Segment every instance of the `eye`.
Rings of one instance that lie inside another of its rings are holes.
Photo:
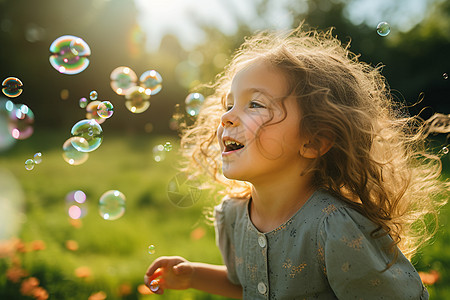
[[[249,106],[251,108],[265,108],[265,106],[255,101],[250,101]]]

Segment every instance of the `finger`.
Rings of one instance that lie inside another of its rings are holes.
[[[172,268],[174,273],[177,275],[188,274],[192,271],[192,267],[189,263],[185,262],[176,265]]]
[[[150,276],[151,275],[159,268],[168,266],[167,265],[168,261],[169,260],[165,257],[160,257],[153,261],[153,262],[149,267],[146,272],[146,275]]]
[[[148,275],[148,273],[143,277],[147,280],[146,285],[149,286],[150,282],[155,279],[161,276],[163,272],[163,269],[161,268],[157,268],[152,274]]]

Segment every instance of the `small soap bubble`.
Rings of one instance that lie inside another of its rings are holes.
[[[23,89],[23,84],[20,79],[19,79],[15,77],[7,77],[2,83],[2,90],[3,94],[11,98],[17,97],[22,93]]]
[[[105,122],[106,118],[103,118],[99,115],[98,108],[101,103],[101,101],[95,100],[96,101],[92,101],[87,105],[86,110],[86,119],[91,119],[95,120],[98,124],[103,124],[101,123]]]
[[[150,283],[150,290],[153,292],[157,292],[159,289],[159,281],[155,279],[156,280],[152,280]]]
[[[25,166],[26,170],[33,170],[35,165],[35,161],[32,159],[27,159],[25,162]]]
[[[136,83],[138,78],[135,72],[128,67],[122,66],[113,70],[110,76],[111,82],[110,84],[115,93],[119,95],[126,95],[131,88],[137,85]]]
[[[115,220],[121,217],[125,212],[125,203],[126,199],[124,194],[117,190],[111,190],[106,192],[100,197],[99,204],[99,212],[101,217],[106,220]]]
[[[80,140],[71,140],[72,144],[78,151],[85,152],[90,152],[95,150],[101,145],[103,138],[103,131],[101,127],[95,120],[91,120],[87,119],[88,120],[82,120],[78,122],[72,127],[71,132],[72,137],[80,137]]]
[[[81,99],[80,97],[79,104],[80,108],[86,108],[87,104],[88,106],[88,102],[87,98],[83,97]]]
[[[449,153],[449,149],[448,148],[444,146],[442,149],[442,153],[444,154],[448,154]]]
[[[97,100],[98,96],[98,93],[95,91],[91,91],[89,97],[90,95],[90,99],[93,100]]]
[[[73,165],[80,165],[87,161],[89,157],[89,153],[85,152],[81,152],[76,149],[73,145],[72,143],[79,145],[82,145],[82,148],[88,148],[89,146],[88,142],[83,138],[81,137],[72,137],[65,141],[62,148],[63,148],[63,155],[62,153],[63,158],[68,164]]]
[[[162,81],[163,81],[162,77],[157,71],[153,70],[151,70],[144,72],[140,77],[140,85],[146,89],[149,90],[150,95],[154,95],[158,93],[162,88]]]
[[[449,76],[448,75],[447,73],[443,73],[443,79],[446,80],[447,80]]]
[[[383,37],[388,35],[389,34],[391,30],[390,25],[386,22],[380,22],[377,26],[377,31],[378,35],[383,36]]]
[[[113,104],[109,101],[103,101],[98,105],[97,110],[97,114],[102,118],[109,118],[113,115],[114,109]]]
[[[191,116],[197,116],[204,101],[204,97],[202,94],[198,93],[191,93],[186,97],[185,101],[186,107],[186,112]]]
[[[141,113],[147,110],[150,105],[150,92],[144,88],[139,86],[136,86],[131,88],[124,98],[126,98],[125,105],[130,112],[134,113]]]
[[[156,251],[156,247],[153,245],[149,245],[148,250],[149,254],[154,254]]]
[[[163,149],[167,152],[170,152],[173,148],[172,144],[170,142],[166,142],[163,147],[165,148]]]
[[[42,161],[42,153],[40,152],[38,152],[34,154],[34,160],[35,164],[40,164]]]
[[[65,35],[58,38],[52,43],[50,47],[50,51],[52,54],[49,59],[52,66],[59,72],[65,74],[72,75],[77,74],[85,70],[89,65],[89,61],[88,57],[91,55],[91,51],[88,45],[85,41],[78,37],[69,35]]]
[[[24,104],[16,104],[12,106],[10,111],[9,118],[8,127],[11,134],[13,138],[17,139],[22,140],[26,139],[32,135],[34,131],[33,127],[34,119],[34,114],[28,106]]]
[[[160,162],[164,160],[166,156],[164,145],[159,144],[159,145],[154,146],[153,151],[153,157],[156,162]]]

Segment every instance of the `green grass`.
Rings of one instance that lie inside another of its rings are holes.
[[[210,207],[214,204],[205,192],[200,201],[190,208],[180,208],[173,205],[168,199],[166,192],[167,183],[177,173],[175,148],[163,162],[157,163],[152,158],[153,145],[171,140],[176,147],[176,138],[145,135],[106,134],[100,148],[91,153],[87,162],[79,166],[71,166],[62,159],[62,144],[68,137],[66,133],[56,132],[36,132],[30,139],[17,142],[13,148],[0,154],[0,173],[9,170],[14,178],[20,183],[25,201],[16,215],[21,221],[21,227],[17,235],[29,247],[34,240],[43,240],[46,246],[44,250],[14,254],[18,263],[31,276],[38,277],[41,286],[49,292],[51,299],[87,299],[93,293],[104,291],[109,299],[147,299],[159,297],[158,299],[225,299],[193,290],[183,291],[167,291],[164,296],[141,295],[136,288],[143,283],[143,275],[151,261],[160,255],[181,255],[190,260],[221,264],[221,257],[214,240],[214,230],[206,221],[202,212],[205,207]],[[450,299],[450,210],[445,208],[442,212],[439,232],[431,244],[423,248],[413,261],[419,271],[437,270],[441,275],[440,281],[428,288],[432,299]],[[106,190],[117,189],[126,195],[127,209],[124,216],[114,221],[103,220],[97,210],[98,199]],[[82,220],[82,226],[78,228],[72,226],[66,212],[65,198],[68,192],[82,189],[87,195],[87,214]],[[7,279],[5,272],[14,264],[10,257],[2,257],[0,251],[0,299],[33,299],[20,294],[21,281],[14,283]],[[25,170],[24,161],[38,151],[43,152],[43,162],[30,171]],[[88,278],[77,278],[74,270],[85,265],[92,271]],[[205,229],[205,235],[199,239],[191,239],[191,232],[198,227]],[[70,251],[65,247],[66,240],[75,240],[79,246],[78,250]],[[124,284],[131,286],[131,294],[120,296],[119,287]],[[150,244],[156,245],[156,254],[149,254],[147,249]],[[13,224],[0,220],[0,226],[7,228]]]

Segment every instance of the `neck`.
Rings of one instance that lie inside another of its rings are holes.
[[[250,210],[250,216],[253,223],[257,229],[263,232],[268,232],[278,227],[287,221],[302,207],[313,193],[314,189],[311,181],[311,176],[303,176],[297,175],[297,178],[293,177],[288,180],[282,178],[265,183],[252,184],[252,200]]]

